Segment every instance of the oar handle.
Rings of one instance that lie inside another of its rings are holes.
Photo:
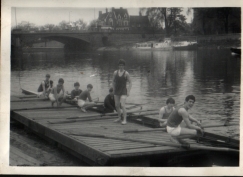
[[[134,133],[139,132],[138,129],[133,129],[135,130],[123,130],[123,133]]]
[[[76,133],[72,133],[69,135],[81,136],[94,137],[106,138],[105,137],[105,135],[94,134],[84,133],[74,134]]]

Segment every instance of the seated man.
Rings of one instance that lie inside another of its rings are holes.
[[[104,101],[104,112],[109,113],[116,112],[115,102],[114,97],[113,88],[110,88],[109,91],[109,93],[106,97]]]
[[[66,98],[65,92],[63,84],[64,84],[64,81],[61,77],[58,81],[58,83],[56,87],[52,88],[50,94],[49,93],[49,98],[52,103],[52,107],[53,107],[55,102],[57,103],[57,107],[61,106],[61,105]],[[62,90],[62,94],[61,92]]]
[[[80,94],[83,92],[81,91],[83,90],[79,89],[80,85],[79,82],[78,82],[74,83],[74,85],[75,89],[73,91],[72,89],[71,96],[72,101],[77,102]]]
[[[193,107],[194,101],[195,103],[195,97],[192,95],[190,95],[185,98],[184,106],[176,108],[171,114],[168,119],[167,122],[167,131],[171,136],[171,141],[175,143],[184,143],[182,140],[182,139],[189,138],[196,136],[200,133],[199,132],[203,135],[203,129],[200,127],[200,122],[188,114],[188,110]],[[185,121],[186,127],[181,127],[180,125],[183,120]],[[189,121],[196,122],[199,126],[196,126],[190,123],[192,122]]]
[[[158,119],[160,123],[160,127],[166,127],[167,123],[167,120],[168,118],[175,109],[174,107],[175,101],[174,99],[170,97],[171,98],[168,98],[166,102],[166,106],[162,107],[159,112],[159,117]]]
[[[38,97],[42,95],[48,98],[50,92],[52,87],[53,81],[50,80],[50,74],[46,74],[46,79],[42,81],[38,88],[38,90],[37,90],[40,94],[39,93]]]
[[[83,91],[79,96],[78,103],[78,105],[83,112],[87,112],[86,109],[90,107],[92,107],[96,105],[96,103],[92,101],[90,94],[91,91],[93,87],[91,84],[88,84],[87,86],[87,90]],[[88,97],[88,102],[87,100]]]

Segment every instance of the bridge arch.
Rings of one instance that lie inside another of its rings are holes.
[[[85,50],[90,48],[91,44],[89,40],[89,34],[71,34],[66,33],[68,34],[62,33],[64,34],[52,33],[47,33],[49,34],[43,33],[24,33],[20,34],[12,34],[12,43],[13,46],[30,47],[35,43],[37,43],[41,40],[43,39],[47,39],[56,41],[60,42],[64,44],[65,48],[70,49],[79,50]],[[14,40],[17,42],[13,42]]]

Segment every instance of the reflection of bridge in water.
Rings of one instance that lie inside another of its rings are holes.
[[[46,40],[52,40],[60,42],[64,44],[65,48],[80,49],[86,49],[90,47],[94,47],[94,48],[98,47],[111,46],[120,46],[125,44],[129,44],[138,42],[142,42],[152,38],[161,38],[163,34],[148,34],[120,32],[119,33],[107,32],[51,32],[38,32],[32,33],[26,32],[20,31],[22,32],[14,32],[11,34],[12,38],[11,43],[12,47],[32,47],[33,44],[36,43],[42,42]]]

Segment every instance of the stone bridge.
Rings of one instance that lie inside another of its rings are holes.
[[[33,45],[31,44],[42,42],[46,40],[46,39],[50,40],[54,40],[60,42],[64,44],[66,48],[79,49],[95,48],[109,46],[121,46],[125,44],[131,44],[133,43],[146,41],[151,39],[155,39],[163,38],[162,34],[155,34],[135,33],[121,32],[117,33],[109,32],[73,32],[69,31],[71,32],[36,32],[32,33],[28,32],[13,32],[11,35],[11,43],[12,47],[30,47]]]

